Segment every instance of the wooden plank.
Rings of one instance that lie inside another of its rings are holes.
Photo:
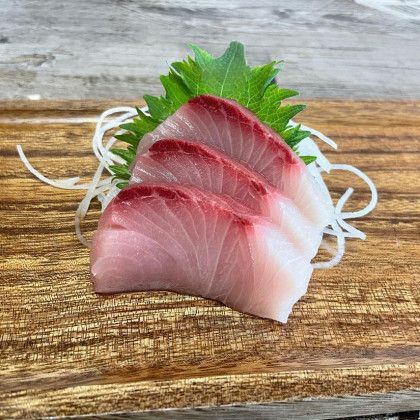
[[[181,419],[214,419],[242,419],[248,417],[258,420],[277,420],[306,419],[317,420],[343,418],[350,413],[354,416],[365,416],[384,412],[384,401],[388,410],[392,409],[393,412],[410,410],[410,408],[416,409],[419,405],[415,402],[420,396],[416,390],[384,394],[373,394],[335,398],[312,399],[300,401],[262,404],[235,405],[215,407],[204,407],[192,409],[174,410],[152,410],[148,412],[108,414],[97,417],[110,420],[123,418],[133,418],[143,420],[150,420],[158,418]],[[410,412],[411,416],[395,416],[391,414],[359,419],[357,420],[396,420],[413,419],[417,420],[418,416],[412,416],[416,413]]]
[[[0,103],[1,162],[0,243],[2,256],[0,271],[0,416],[11,417],[99,414],[121,412],[147,416],[147,410],[169,409],[174,418],[186,413],[177,409],[190,409],[188,415],[238,417],[245,413],[266,418],[300,417],[311,411],[313,418],[328,418],[388,411],[420,408],[420,360],[419,229],[420,225],[418,153],[420,149],[420,103],[310,101],[303,118],[306,123],[331,135],[339,142],[340,152],[327,152],[332,161],[356,163],[370,175],[378,187],[380,201],[375,212],[354,224],[367,232],[368,241],[349,241],[346,255],[341,265],[331,270],[315,272],[307,295],[297,304],[287,325],[243,315],[212,301],[163,292],[122,294],[117,296],[99,297],[94,294],[89,281],[88,252],[77,241],[73,232],[73,217],[81,192],[56,190],[40,183],[28,174],[17,157],[15,145],[20,142],[32,163],[49,176],[60,177],[92,174],[96,163],[90,151],[90,140],[94,124],[85,120],[112,103],[41,102]],[[350,183],[357,188],[351,205],[359,206],[368,199],[365,187],[351,176],[336,173],[328,179],[336,196]],[[96,204],[84,226],[89,235],[95,228],[100,210]],[[195,412],[191,407],[209,407]]]
[[[77,0],[60,4],[53,0],[0,0],[0,97],[5,98],[25,98],[32,94],[45,98],[139,98],[139,85],[143,92],[154,94],[160,92],[158,74],[167,71],[167,63],[185,56],[187,52],[187,44],[194,42],[219,55],[231,40],[239,40],[247,45],[251,64],[261,63],[272,59],[285,60],[287,66],[279,79],[284,86],[297,89],[306,97],[347,98],[420,98],[420,83],[418,5],[400,0],[385,2],[360,0],[348,1],[301,0],[290,2],[271,0],[232,0],[228,2],[217,0],[148,0],[139,2],[131,0],[85,1]]]

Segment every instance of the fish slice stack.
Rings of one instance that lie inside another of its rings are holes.
[[[311,261],[319,248],[323,230],[334,219],[332,205],[303,162],[278,134],[265,125],[251,112],[233,101],[213,96],[203,95],[190,100],[169,117],[153,131],[145,135],[138,146],[136,159],[132,166],[130,185],[121,191],[108,206],[100,220],[98,230],[93,239],[91,254],[91,272],[95,290],[101,294],[128,291],[167,290],[214,299],[242,312],[286,322],[293,306],[306,291],[312,272]]]

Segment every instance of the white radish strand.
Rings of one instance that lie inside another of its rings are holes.
[[[341,228],[346,230],[343,233],[344,237],[354,238],[358,238],[363,240],[366,239],[366,235],[362,232],[352,226],[341,218],[341,212],[344,205],[354,191],[353,188],[348,188],[344,194],[340,198],[337,203],[335,208],[336,220],[338,224]],[[324,233],[336,236],[336,231],[329,228],[325,228]]]
[[[316,137],[324,142],[334,149],[337,150],[338,148],[337,144],[331,139],[320,132],[312,128],[306,126],[302,124],[300,124],[301,129],[307,131],[311,132],[312,135],[316,136]],[[295,122],[294,125],[297,125]]]
[[[106,132],[112,129],[119,127],[119,125],[136,115],[137,113],[135,109],[128,107],[118,107],[106,111],[102,113],[97,123],[94,135],[92,141],[92,147],[96,157],[99,161],[104,163],[105,167],[109,170],[109,165],[116,163],[123,163],[123,160],[119,157],[111,153],[103,144],[103,138]],[[103,125],[105,118],[113,114],[121,113],[124,112],[122,116],[117,117]]]
[[[364,216],[371,212],[377,205],[378,197],[377,191],[375,186],[371,179],[363,172],[359,169],[351,165],[345,164],[332,164],[330,169],[337,170],[342,170],[351,172],[358,176],[363,180],[364,180],[369,187],[371,192],[371,199],[368,205],[364,208],[358,211],[354,212],[345,212],[341,213],[341,218],[344,219],[355,218],[359,218]]]
[[[68,189],[85,189],[88,187],[87,184],[75,185],[80,181],[80,177],[76,177],[64,179],[59,179],[53,180],[48,178],[41,173],[32,166],[25,155],[22,148],[19,143],[16,147],[21,160],[28,170],[31,173],[37,178],[43,182],[47,184],[57,188]]]
[[[115,185],[119,182],[111,176],[101,179],[104,170],[113,175],[109,165],[125,163],[120,157],[113,154],[110,149],[117,140],[113,137],[104,145],[103,141],[107,132],[118,127],[123,123],[128,122],[137,114],[136,109],[129,107],[116,107],[102,113],[97,122],[92,142],[92,149],[99,163],[91,182],[79,184],[81,178],[77,177],[55,180],[47,178],[30,164],[19,144],[17,150],[21,159],[29,171],[37,178],[51,186],[64,189],[86,190],[86,194],[80,203],[75,215],[75,225],[76,235],[81,243],[89,248],[90,244],[81,231],[81,223],[89,210],[92,200],[96,197],[101,204],[102,212],[118,193],[120,189]],[[350,212],[343,212],[343,207],[353,192],[353,188],[347,189],[335,206],[335,217],[330,226],[324,229],[323,233],[337,237],[337,247],[332,258],[328,261],[314,263],[313,268],[331,268],[339,263],[345,252],[345,238],[354,238],[365,239],[366,234],[350,225],[345,219],[362,217],[374,209],[377,203],[378,197],[375,185],[367,175],[357,168],[346,164],[331,164],[318,147],[313,139],[309,137],[300,142],[298,149],[300,154],[316,156],[316,161],[308,166],[309,171],[317,180],[327,200],[333,203],[328,189],[322,177],[322,172],[330,173],[331,170],[345,170],[353,173],[366,182],[370,189],[371,199],[368,205],[361,210]],[[301,129],[310,131],[312,135],[337,150],[337,144],[325,135],[316,130],[301,124]],[[332,251],[330,246],[323,242],[323,246]],[[290,121],[291,126],[297,126],[296,122]],[[124,130],[119,130],[116,134],[124,133]],[[142,112],[147,112],[147,108],[143,108]],[[116,116],[110,120],[110,116]]]
[[[331,224],[334,234],[337,238],[337,249],[335,255],[329,261],[313,263],[312,265],[314,269],[326,269],[331,268],[338,264],[341,260],[344,255],[345,251],[345,237],[341,229],[336,221],[333,221]]]
[[[80,226],[81,222],[85,217],[87,213],[91,203],[92,199],[99,194],[109,189],[109,185],[97,188],[101,176],[105,166],[101,161],[95,173],[91,183],[87,191],[85,196],[80,203],[76,212],[75,217],[75,224],[76,234],[80,242],[82,242],[85,246],[90,247],[90,243],[85,239],[81,231],[81,227]]]
[[[364,240],[366,239],[366,235],[362,232],[343,220],[342,210],[346,201],[349,199],[354,190],[353,188],[348,188],[347,190],[338,201],[336,205],[335,211],[337,216],[337,223],[344,229],[348,231],[346,236],[351,237],[358,238]]]

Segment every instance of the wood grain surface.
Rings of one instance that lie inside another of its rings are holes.
[[[281,75],[281,83],[302,93],[307,98],[345,98],[420,99],[420,2],[416,0],[293,0],[199,0],[75,0],[64,2],[53,0],[0,0],[0,98],[22,98],[37,96],[43,99],[72,98],[139,98],[139,85],[143,93],[156,94],[162,90],[157,75],[167,71],[167,63],[184,57],[189,51],[187,45],[192,42],[220,55],[232,39],[245,43],[250,61],[253,65],[273,60],[285,60],[285,68]]]
[[[375,212],[354,224],[367,233],[367,241],[348,241],[346,257],[337,268],[314,273],[307,295],[296,305],[287,325],[242,314],[209,300],[163,292],[122,294],[108,297],[94,295],[90,282],[88,252],[75,238],[72,219],[82,192],[58,190],[40,183],[28,173],[18,159],[15,146],[21,143],[32,164],[50,177],[90,176],[96,167],[90,146],[94,117],[111,102],[0,102],[1,167],[0,182],[1,263],[0,274],[0,417],[22,417],[120,413],[136,413],[140,416],[165,415],[175,418],[185,408],[191,416],[208,416],[278,418],[302,417],[323,418],[420,408],[420,304],[419,281],[420,251],[420,182],[419,163],[420,141],[420,102],[372,102],[310,101],[301,119],[335,139],[340,147],[339,152],[327,152],[332,161],[352,163],[368,173],[378,187],[379,203]],[[367,188],[351,175],[336,173],[327,179],[336,197],[350,184],[357,188],[349,208],[360,206],[368,200]],[[88,233],[94,231],[100,209],[96,204],[83,227]]]

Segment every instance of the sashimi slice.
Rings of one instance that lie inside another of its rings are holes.
[[[302,216],[296,205],[265,180],[262,176],[231,159],[225,154],[201,143],[194,143],[176,139],[163,139],[153,144],[147,153],[139,156],[132,170],[131,184],[143,182],[166,183],[174,183],[194,186],[218,194],[226,194],[252,210],[273,220],[292,243],[310,258],[314,257],[319,247],[322,237],[322,226],[315,226]]]
[[[331,222],[333,214],[333,209],[323,191],[309,172],[305,164],[277,133],[263,123],[251,112],[234,101],[207,95],[202,95],[192,99],[181,107],[154,130],[144,136],[138,147],[138,156],[144,153],[157,141],[163,138],[177,138],[195,142],[200,142],[218,149],[224,152],[234,159],[263,175],[267,180],[295,202],[305,216],[316,223],[325,226]]]
[[[278,227],[264,217],[252,214],[249,209],[226,196],[218,195],[192,187],[160,184],[139,184],[122,190],[107,207],[100,220],[98,229],[93,238],[91,253],[91,276],[97,293],[109,293],[131,291],[168,290],[218,300],[237,310],[286,323],[293,306],[306,291],[312,272],[311,263],[288,240]]]

